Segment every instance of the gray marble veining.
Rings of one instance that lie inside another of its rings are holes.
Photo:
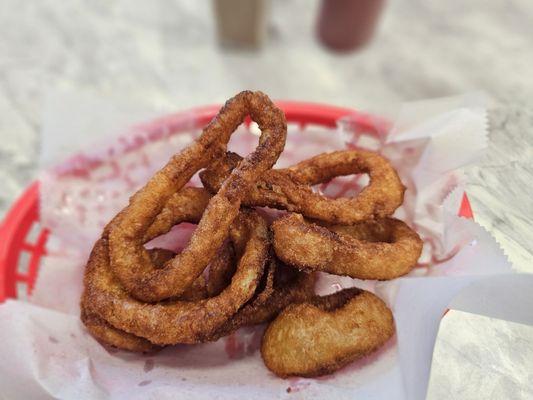
[[[517,270],[523,272],[533,272],[533,230],[532,226],[533,204],[533,108],[514,106],[504,106],[491,110],[489,121],[489,148],[483,160],[466,170],[468,177],[468,192],[474,211],[476,220],[488,229],[500,244]]]

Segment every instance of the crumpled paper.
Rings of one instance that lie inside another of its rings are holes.
[[[33,294],[28,302],[10,300],[0,307],[0,349],[5,358],[15,362],[0,364],[0,388],[6,398],[119,398],[166,398],[227,399],[246,396],[258,399],[285,398],[357,398],[420,399],[425,397],[433,347],[440,319],[455,294],[486,276],[511,272],[510,264],[494,239],[475,222],[458,216],[465,183],[460,168],[476,160],[487,145],[486,112],[475,97],[463,96],[404,105],[392,121],[373,117],[375,130],[361,129],[356,114],[341,119],[337,129],[290,124],[286,148],[277,165],[283,167],[322,152],[358,146],[380,151],[394,163],[407,189],[405,204],[395,213],[420,233],[425,243],[420,265],[406,277],[389,282],[364,281],[322,274],[318,290],[327,293],[355,285],[375,292],[387,302],[394,312],[397,334],[384,348],[330,376],[317,379],[278,379],[265,368],[257,351],[263,327],[245,328],[215,343],[192,346],[183,345],[167,348],[156,354],[138,355],[104,348],[87,334],[79,320],[79,300],[83,270],[87,255],[105,223],[127,203],[127,198],[177,151],[198,135],[196,112],[174,114],[146,123],[135,123],[118,135],[101,137],[94,145],[75,146],[81,139],[62,121],[83,115],[115,123],[112,116],[118,107],[101,106],[106,102],[86,99],[61,104],[61,99],[55,98],[57,113],[47,115],[43,142],[62,143],[61,148],[78,148],[78,152],[68,157],[54,146],[44,146],[46,166],[41,175],[41,221],[52,233]],[[315,189],[330,196],[353,195],[366,183],[365,176],[350,176],[336,179]],[[232,138],[229,148],[242,154],[250,152],[257,145],[258,129],[253,123],[249,129],[242,126]],[[171,232],[166,241],[183,246],[189,234],[178,228]],[[54,164],[49,160],[62,160]]]
[[[520,274],[504,275],[499,275],[479,280],[460,292],[449,306],[452,310],[442,319],[434,351],[432,369],[427,398],[433,399],[451,398],[456,399],[533,399],[533,381],[531,374],[533,366],[533,297],[531,289],[533,285],[533,275]]]

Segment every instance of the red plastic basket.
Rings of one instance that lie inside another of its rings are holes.
[[[39,218],[39,187],[38,182],[33,182],[13,205],[7,214],[0,228],[0,303],[9,298],[15,298],[30,294],[33,288],[39,267],[41,258],[46,252],[46,244],[49,232],[45,229],[40,229]],[[377,134],[380,128],[376,124],[379,120],[357,112],[351,109],[319,104],[300,102],[281,101],[276,104],[284,111],[288,122],[300,124],[302,127],[311,124],[334,128],[338,119],[347,115],[351,115],[353,121],[361,131]],[[191,115],[197,127],[202,127],[214,117],[221,106],[208,106],[183,112],[155,121],[149,125],[158,130],[161,124],[167,124],[167,128],[177,131],[184,128],[190,129]],[[465,195],[460,214],[467,217],[471,217],[471,212],[468,200]]]

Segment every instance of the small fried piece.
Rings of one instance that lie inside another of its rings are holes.
[[[243,200],[245,206],[265,206],[300,213],[307,217],[331,223],[348,224],[375,217],[385,217],[390,215],[402,204],[405,189],[393,167],[383,156],[373,152],[361,150],[346,150],[321,154],[285,169],[267,170],[252,188]],[[354,198],[329,198],[313,191],[311,186],[329,181],[335,177],[368,172],[370,183]],[[214,193],[220,188],[224,180],[239,163],[242,158],[238,154],[227,152],[226,157],[217,160],[199,174],[205,188]]]
[[[353,278],[364,279],[386,280],[395,278],[406,274],[412,270],[421,254],[423,244],[418,234],[401,221],[391,218],[378,219],[365,221],[348,226],[331,225],[321,226],[308,222],[299,214],[289,214],[277,220],[272,225],[272,230],[274,234],[273,246],[278,258],[284,262],[302,269],[327,272],[332,274],[349,276]]]
[[[267,368],[277,375],[283,378],[291,376],[314,377],[331,373],[381,347],[394,334],[394,325],[392,313],[382,300],[373,294],[356,288],[351,288],[323,297],[318,297],[309,302],[288,305],[268,327],[263,336],[261,347],[261,354]]]

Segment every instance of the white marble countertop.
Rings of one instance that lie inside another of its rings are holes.
[[[491,231],[519,270],[532,272],[533,238],[532,220],[533,138],[533,2],[526,0],[472,0],[467,3],[435,0],[397,0],[389,2],[378,33],[370,46],[359,52],[341,56],[329,53],[315,42],[313,27],[318,2],[306,0],[272,0],[269,42],[260,52],[221,52],[216,45],[210,2],[197,0],[144,2],[120,0],[113,1],[4,0],[0,5],[0,176],[3,186],[0,196],[0,218],[28,183],[35,177],[42,109],[47,94],[58,87],[105,96],[140,99],[154,106],[177,109],[221,101],[244,88],[261,89],[275,98],[309,100],[361,108],[376,107],[401,101],[449,95],[474,90],[484,90],[492,100],[490,115],[490,149],[485,159],[467,171],[470,177],[469,193],[477,220]],[[451,369],[458,360],[448,359]]]

